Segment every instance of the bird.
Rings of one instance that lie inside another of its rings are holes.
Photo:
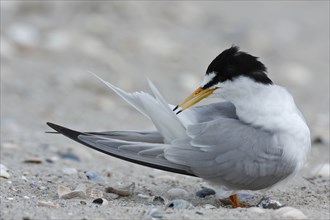
[[[120,97],[153,122],[155,129],[150,131],[130,131],[82,132],[71,129],[50,122],[46,123],[56,131],[82,144],[111,156],[148,167],[190,176],[201,178],[214,187],[220,198],[228,198],[233,208],[246,206],[238,200],[237,193],[244,190],[253,191],[269,189],[294,177],[302,168],[308,157],[311,145],[309,128],[303,115],[296,105],[292,96],[284,87],[276,84],[269,78],[266,66],[255,56],[241,50],[238,46],[233,45],[219,54],[208,66],[202,82],[194,92],[176,106],[167,103],[154,84],[147,78],[152,94],[140,91],[128,93],[95,75]],[[207,97],[218,100],[204,105],[194,105]]]

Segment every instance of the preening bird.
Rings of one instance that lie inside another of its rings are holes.
[[[152,82],[148,81],[153,95],[143,92],[128,93],[101,79],[105,84],[127,102],[153,122],[157,130],[151,131],[121,131],[99,132],[79,132],[48,122],[47,124],[58,132],[78,142],[91,148],[121,159],[149,167],[181,174],[202,178],[213,186],[221,197],[229,197],[234,207],[241,206],[237,198],[237,192],[241,190],[256,190],[267,189],[284,180],[295,175],[302,167],[307,157],[310,147],[310,131],[301,113],[296,106],[292,97],[286,89],[273,83],[267,75],[266,66],[258,58],[240,50],[237,46],[233,46],[218,55],[209,65],[201,85],[194,92],[175,107],[167,104]],[[219,97],[227,101],[217,102],[212,104],[197,106],[192,106],[208,96]]]

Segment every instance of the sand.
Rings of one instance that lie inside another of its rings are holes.
[[[329,219],[330,184],[329,175],[329,2],[232,2],[96,2],[65,2],[55,1],[39,2],[25,1],[19,2],[1,1],[1,162],[8,170],[9,178],[0,178],[0,219],[150,219],[156,208],[163,219],[282,219],[286,217],[316,219]],[[44,133],[51,130],[45,123],[49,121],[83,131],[94,131],[136,129],[153,129],[152,124],[109,90],[87,71],[95,72],[105,79],[128,91],[148,90],[145,75],[152,79],[167,100],[172,103],[177,103],[199,85],[208,64],[218,53],[233,44],[239,45],[242,49],[260,57],[268,68],[270,77],[277,83],[286,87],[292,94],[310,126],[313,143],[310,159],[300,174],[287,184],[267,191],[246,192],[250,198],[243,198],[255,206],[262,197],[270,197],[292,208],[275,210],[254,208],[244,208],[232,209],[223,205],[215,195],[200,199],[194,194],[203,187],[210,187],[203,180],[151,169],[119,160],[91,150],[60,135]],[[59,198],[57,190],[60,185],[73,189],[80,184],[102,191],[108,186],[126,185],[136,183],[132,196],[115,198],[103,192],[109,203],[105,205],[94,204],[92,198],[77,198],[67,199]],[[183,198],[194,205],[194,209],[165,209],[169,189],[180,188],[189,193]],[[89,180],[86,176],[85,171],[96,171],[101,179]],[[165,199],[165,204],[154,204],[150,202],[157,195]],[[80,161],[60,156],[70,151]]]

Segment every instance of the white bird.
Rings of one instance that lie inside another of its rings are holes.
[[[302,167],[307,158],[310,147],[310,131],[301,113],[296,106],[292,97],[286,89],[273,83],[266,74],[266,67],[256,57],[241,51],[235,45],[221,53],[208,66],[204,79],[200,87],[196,90],[173,110],[164,100],[154,85],[148,81],[154,96],[143,92],[128,93],[101,79],[110,88],[127,102],[152,121],[156,127],[157,131],[122,131],[100,132],[79,132],[48,122],[47,124],[58,132],[80,143],[109,155],[128,161],[142,165],[163,170],[202,178],[215,187],[219,195],[231,198],[233,208],[241,206],[237,198],[237,192],[241,190],[256,190],[267,189],[284,180],[295,175]],[[215,97],[219,96],[226,101],[206,105],[190,107],[211,94]]]

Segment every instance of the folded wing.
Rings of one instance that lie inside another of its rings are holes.
[[[283,155],[283,146],[277,146],[273,139],[272,134],[262,130],[245,124],[234,118],[229,118],[221,117],[219,119],[198,124],[190,125],[187,130],[187,134],[191,138],[190,145],[183,145],[173,148],[166,148],[164,155],[169,161],[190,167],[191,171],[196,175],[215,183],[227,186],[231,189],[239,189],[256,190],[266,188],[271,186],[282,180],[291,174],[295,168],[294,164],[288,163]]]

